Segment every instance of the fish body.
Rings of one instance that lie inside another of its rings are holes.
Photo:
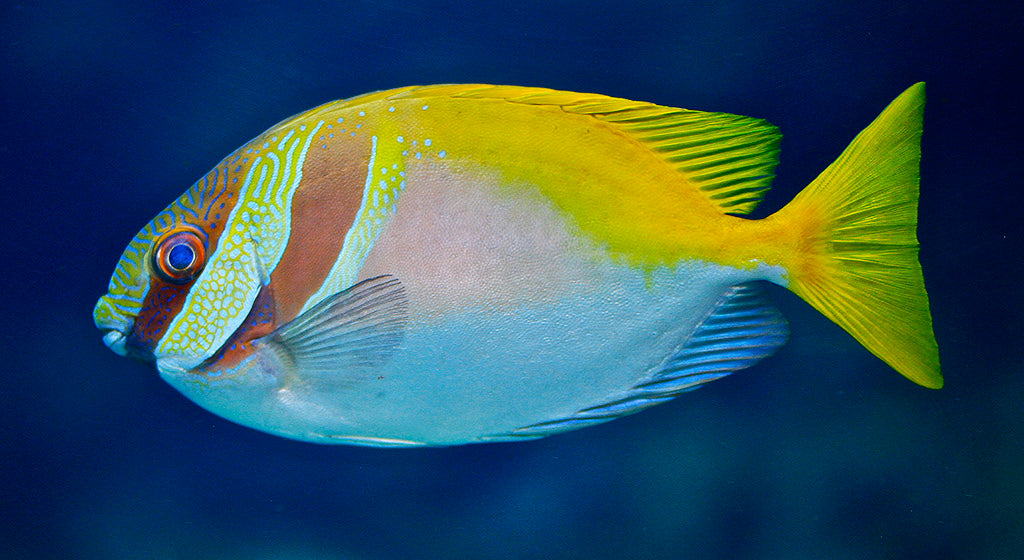
[[[161,377],[199,405],[236,422],[285,437],[318,442],[384,446],[437,445],[535,438],[604,421],[651,406],[766,357],[786,340],[786,322],[764,297],[756,281],[767,280],[795,291],[908,378],[931,388],[943,384],[915,240],[923,83],[905,91],[824,173],[779,212],[762,220],[745,219],[769,185],[777,159],[779,134],[769,123],[748,117],[677,109],[597,95],[508,86],[456,85],[401,88],[325,104],[276,125],[226,158],[141,230],[123,254],[93,316],[109,347],[121,354],[155,361]]]

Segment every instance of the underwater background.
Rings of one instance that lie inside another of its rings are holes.
[[[351,0],[325,3],[7,2],[0,8],[0,186],[2,190],[0,368],[0,558],[170,559],[603,558],[967,559],[1024,557],[1024,313],[1022,207],[1022,2],[882,1],[523,1],[507,2]],[[90,315],[122,250],[137,230],[224,156],[282,118],[329,100],[407,84],[487,82],[594,92],[669,105],[767,118],[784,133],[776,180],[757,217],[778,209],[816,176],[899,93],[918,80],[928,82],[918,235],[947,385],[940,391],[924,389],[901,377],[797,297],[773,287],[770,295],[790,321],[792,339],[773,358],[633,417],[532,442],[411,450],[387,450],[299,443],[242,428],[202,410],[160,380],[153,366],[119,358],[103,345]]]

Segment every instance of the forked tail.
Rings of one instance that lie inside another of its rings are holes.
[[[933,389],[944,385],[919,258],[916,236],[920,149],[925,88],[922,82],[908,88],[852,141],[842,154],[788,205],[768,219],[781,221],[795,236],[793,261],[789,264],[789,288],[856,338],[864,346],[910,380]]]

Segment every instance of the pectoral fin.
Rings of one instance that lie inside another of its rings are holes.
[[[377,367],[386,362],[402,342],[408,317],[408,302],[406,293],[400,281],[392,276],[385,275],[363,281],[343,291],[326,298],[294,319],[257,342],[261,345],[272,345],[277,354],[301,376],[341,376],[348,380],[353,370]]]

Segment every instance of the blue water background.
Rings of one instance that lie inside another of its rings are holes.
[[[0,389],[0,558],[170,559],[621,558],[1024,558],[1024,411],[1021,194],[1023,3],[865,0],[830,2],[535,1],[500,2],[354,0],[304,4],[83,1],[5,3],[0,9],[0,183],[2,187]],[[331,99],[414,83],[491,82],[596,92],[671,105],[764,117],[785,133],[775,185],[758,215],[778,209],[816,176],[893,97],[920,79],[928,82],[919,236],[947,387],[935,392],[907,382],[796,297],[779,288],[770,294],[792,323],[792,340],[776,356],[755,367],[632,417],[534,442],[420,450],[382,450],[297,443],[242,428],[199,409],[162,382],[150,366],[119,358],[103,346],[90,314],[122,249],[137,229],[230,151],[281,118]]]

